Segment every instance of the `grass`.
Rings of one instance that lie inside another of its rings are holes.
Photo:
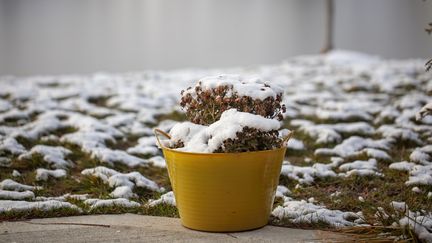
[[[63,208],[52,210],[44,211],[46,210],[36,209],[25,211],[12,211],[0,213],[0,222],[4,221],[19,220],[23,220],[33,218],[47,218],[56,217],[75,216],[82,215],[105,214],[114,214],[131,213],[143,215],[158,216],[171,217],[178,218],[179,216],[177,208],[173,206],[164,204],[160,204],[153,207],[149,207],[145,205],[137,207],[132,207],[112,206],[100,207],[92,209],[81,201],[72,199],[66,200],[84,210],[81,212],[71,208]]]
[[[313,184],[294,187],[298,183],[283,176],[280,177],[280,185],[284,185],[291,189],[292,194],[289,196],[295,199],[307,199],[313,197],[316,203],[324,205],[329,209],[357,212],[362,210],[366,222],[376,226],[370,227],[359,227],[341,229],[337,231],[351,235],[355,238],[361,236],[358,241],[377,242],[385,242],[397,236],[403,235],[407,241],[419,241],[411,229],[391,226],[393,222],[397,222],[403,215],[394,213],[394,209],[389,205],[393,201],[397,201],[406,202],[411,211],[421,211],[432,212],[432,206],[431,199],[427,197],[426,193],[418,194],[412,191],[412,187],[407,187],[404,182],[408,180],[408,172],[392,170],[388,168],[389,162],[379,161],[378,168],[385,177],[371,176],[364,177],[360,176],[352,176],[345,178],[341,177],[320,179],[316,178]],[[399,143],[389,152],[394,161],[400,161],[407,160],[412,150],[412,144]],[[308,157],[315,161],[316,157],[310,153],[311,149],[307,149],[304,153],[287,154],[287,160],[298,166],[309,166],[311,165],[301,160]],[[273,220],[271,224],[276,224],[280,226],[292,227],[329,229],[327,225],[323,222],[318,222],[312,225],[294,225],[287,221],[277,221]],[[379,207],[383,208],[388,215],[397,215],[393,218],[375,217]],[[432,186],[417,186],[424,192],[432,191]],[[329,196],[335,192],[341,192],[338,196]],[[281,204],[280,200],[276,200],[275,206]],[[305,146],[311,146],[306,139]],[[358,197],[363,197],[364,201],[360,201]],[[351,158],[351,160],[358,159],[366,159],[364,158]],[[335,172],[339,172],[336,168]]]
[[[186,117],[184,113],[181,113],[177,111],[172,111],[171,113],[163,114],[156,116],[157,123],[158,123],[164,120],[184,121],[186,120]]]
[[[296,187],[297,182],[281,175],[279,184],[287,186],[293,192],[289,196],[296,200],[315,198],[315,203],[323,205],[330,209],[355,212],[362,211],[366,222],[374,226],[368,227],[343,228],[337,231],[359,241],[368,242],[391,242],[401,235],[405,237],[405,241],[419,241],[412,230],[406,227],[395,227],[391,225],[406,215],[398,213],[389,205],[393,201],[406,202],[411,211],[432,211],[432,204],[431,199],[427,197],[427,192],[432,191],[432,186],[417,186],[424,192],[420,194],[411,191],[412,187],[407,187],[404,182],[408,180],[408,172],[388,169],[390,162],[409,161],[409,156],[416,145],[408,141],[398,141],[389,152],[392,161],[378,161],[378,169],[385,177],[371,176],[364,177],[358,176],[327,178],[316,178],[313,184]],[[286,158],[291,164],[299,166],[312,166],[304,158],[310,158],[312,162],[328,163],[331,157],[323,156],[316,156],[313,150],[323,147],[333,148],[335,144],[317,145],[313,139],[301,131],[296,130],[293,137],[302,140],[306,148],[304,151],[287,151]],[[271,219],[270,223],[280,226],[334,230],[324,222],[318,222],[311,225],[295,225],[288,221]],[[376,216],[377,208],[381,208],[389,215],[394,215],[389,218]],[[366,154],[346,159],[346,162],[357,160],[368,160]],[[318,123],[330,123],[334,121],[322,121],[312,117],[307,118]],[[282,205],[281,199],[275,201],[274,206]],[[342,134],[343,139],[357,134]],[[288,124],[284,125],[289,129],[296,129]],[[338,196],[330,196],[334,192],[339,192]],[[380,136],[376,135],[371,139],[380,139]],[[358,197],[362,197],[365,201],[360,201]],[[335,169],[336,173],[341,172]]]
[[[367,222],[374,226],[366,227],[343,228],[336,231],[363,242],[384,242],[388,240],[394,240],[396,236],[405,235],[405,240],[418,241],[411,229],[391,226],[401,215],[396,213],[390,205],[391,201],[403,201],[407,203],[412,211],[432,211],[431,199],[427,198],[426,193],[419,194],[412,192],[411,187],[405,186],[405,182],[408,178],[408,173],[388,169],[389,162],[383,161],[378,161],[378,168],[384,177],[373,176],[363,177],[358,176],[329,178],[316,178],[314,183],[296,188],[297,182],[281,175],[279,184],[287,186],[293,193],[289,196],[298,200],[314,197],[316,204],[324,205],[329,209],[357,212],[362,211]],[[146,177],[154,181],[169,191],[171,186],[166,168],[155,167],[150,165],[131,168],[119,163],[112,165],[105,164],[83,152],[78,146],[66,143],[39,140],[33,141],[21,137],[17,140],[28,149],[37,144],[66,147],[73,152],[66,158],[74,162],[74,167],[69,168],[67,178],[57,179],[51,179],[46,182],[35,181],[35,168],[50,168],[40,155],[35,155],[26,160],[20,160],[9,154],[0,154],[12,159],[11,167],[0,169],[0,179],[10,178],[13,170],[21,171],[21,176],[12,179],[24,184],[42,186],[42,189],[35,191],[35,195],[48,197],[61,196],[67,193],[76,194],[89,194],[90,198],[109,199],[113,188],[100,179],[92,176],[85,176],[80,173],[83,169],[99,166],[105,166],[123,173],[137,171]],[[67,216],[82,214],[106,214],[133,213],[147,215],[174,217],[179,217],[177,208],[169,205],[161,204],[154,207],[145,206],[148,200],[158,198],[162,194],[141,188],[135,187],[134,191],[139,197],[133,200],[140,202],[143,206],[128,208],[118,206],[104,207],[91,210],[89,206],[78,200],[68,198],[69,202],[83,209],[82,213],[69,209],[62,209],[50,211],[33,210],[24,212],[8,212],[0,214],[0,220],[11,220],[31,218]],[[309,157],[312,162],[330,163],[330,156],[315,156],[314,150],[321,147],[333,148],[336,144],[316,144],[314,139],[302,132],[297,130],[293,136],[304,142],[306,149],[302,151],[287,150],[286,159],[296,166],[312,166],[304,160]],[[402,141],[397,143],[389,153],[393,161],[402,161],[407,160],[415,145]],[[333,230],[324,221],[309,225],[293,224],[287,220],[277,221],[273,219],[269,223],[281,226]],[[116,144],[109,144],[109,148],[124,150],[137,144],[138,137],[130,136],[123,140],[119,140]],[[181,121],[185,119],[184,115],[175,111],[169,114],[157,116],[157,122],[167,119]],[[77,131],[73,128],[67,127],[52,133],[58,136]],[[379,206],[388,214],[393,216],[389,218],[375,216]],[[89,101],[96,105],[105,106],[109,97]],[[432,191],[432,186],[418,186],[424,192]],[[368,159],[364,154],[347,160]],[[324,122],[314,117],[304,117],[318,123]],[[283,205],[282,199],[276,199],[274,206]],[[344,139],[355,134],[341,134]],[[288,124],[284,124],[288,129],[296,129]],[[341,192],[338,196],[329,196],[335,192]],[[360,195],[365,201],[359,200]],[[373,136],[375,140],[380,136]],[[341,172],[335,169],[336,173]]]
[[[99,96],[101,97],[94,98],[92,97],[88,98],[88,100],[87,101],[92,104],[103,107],[108,107],[107,104],[107,102],[111,96]]]
[[[60,208],[58,209],[45,211],[45,210],[36,209],[25,211],[11,211],[0,213],[0,221],[21,220],[33,218],[49,218],[54,217],[75,216],[83,214],[74,209],[68,208]]]

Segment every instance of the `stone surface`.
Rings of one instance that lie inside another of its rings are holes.
[[[210,233],[191,230],[181,226],[180,220],[171,218],[147,216],[131,214],[123,214],[119,215],[97,215],[55,218],[35,219],[26,221],[0,222],[0,242],[199,242],[290,242],[331,241],[336,239],[340,240],[342,236],[334,233],[315,230],[306,230],[280,227],[268,226],[256,230],[236,233]]]

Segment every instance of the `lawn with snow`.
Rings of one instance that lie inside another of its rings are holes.
[[[12,219],[100,213],[118,213],[127,212],[166,216],[178,216],[162,154],[155,145],[152,129],[156,127],[169,133],[172,128],[175,136],[196,136],[193,142],[185,147],[185,151],[195,151],[197,145],[210,152],[221,142],[218,136],[223,136],[224,119],[238,120],[238,127],[229,128],[236,132],[244,122],[234,110],[215,125],[207,127],[188,124],[191,134],[182,134],[179,123],[185,119],[178,105],[181,90],[186,88],[202,77],[226,73],[237,73],[244,76],[257,75],[283,88],[287,112],[282,127],[295,131],[284,162],[271,220],[271,224],[317,228],[380,227],[379,237],[412,237],[411,232],[420,240],[432,241],[432,87],[432,74],[424,71],[424,60],[387,60],[356,53],[337,51],[323,56],[302,56],[289,59],[280,64],[245,69],[156,71],[116,74],[99,73],[90,75],[40,76],[20,78],[7,76],[0,78],[0,219]],[[205,144],[201,138],[203,134],[214,133],[213,142]],[[254,87],[238,87],[245,94],[253,93]]]

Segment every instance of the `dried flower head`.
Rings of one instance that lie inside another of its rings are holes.
[[[199,80],[195,86],[182,91],[180,104],[189,120],[193,123],[207,126],[219,121],[223,112],[234,109],[240,112],[245,112],[264,117],[268,119],[283,120],[283,115],[286,111],[286,107],[281,103],[283,91],[277,87],[272,87],[267,83],[263,82],[256,78],[248,79],[244,79],[238,76],[228,75],[219,75],[221,76],[210,77]],[[279,148],[283,146],[283,141],[277,130],[261,130],[256,127],[244,126],[241,130],[237,132],[235,138],[229,138],[223,141],[219,148],[211,151],[218,153],[225,153],[244,152],[268,150]],[[177,140],[171,144],[172,148],[184,148],[187,141]]]
[[[219,75],[221,76],[205,78],[201,80],[194,86],[182,91],[182,95],[180,104],[190,121],[197,124],[208,125],[213,123],[218,120],[223,112],[229,109],[234,108],[240,111],[260,115],[267,118],[282,120],[283,114],[286,110],[285,106],[281,104],[283,91],[278,88],[273,88],[268,84],[256,79],[244,80],[238,76],[226,75]]]
[[[215,152],[218,153],[225,153],[246,152],[257,151],[270,150],[282,147],[283,141],[279,136],[278,130],[267,131],[269,132],[264,132],[254,128],[245,127],[242,131],[237,133],[237,137],[234,139],[228,139],[224,141],[222,146],[218,148]]]

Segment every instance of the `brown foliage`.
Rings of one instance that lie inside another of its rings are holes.
[[[201,81],[194,88],[190,87],[180,93],[182,94],[180,105],[186,113],[187,118],[192,122],[196,124],[209,125],[219,120],[224,111],[234,108],[242,112],[246,112],[272,119],[283,120],[283,114],[286,110],[285,105],[281,104],[282,100],[282,92],[277,93],[276,97],[268,97],[263,100],[259,99],[255,99],[249,96],[239,96],[233,89],[232,85],[223,85],[210,89],[203,90],[201,86]],[[278,131],[274,130],[266,132],[250,127],[244,127],[242,131],[237,133],[236,139],[226,139],[218,149],[213,152],[218,153],[230,153],[255,151],[270,150],[282,147],[283,142],[279,135]],[[184,146],[184,141],[177,141],[170,147],[175,148],[180,148]],[[262,84],[266,87],[271,87],[267,84]]]
[[[189,120],[194,123],[204,125],[208,125],[213,123],[220,119],[221,114],[228,109],[235,108],[239,111],[243,112],[247,112],[269,118],[275,118],[279,120],[283,119],[282,113],[285,112],[285,106],[281,104],[282,98],[282,93],[277,94],[276,99],[272,97],[269,97],[263,100],[257,99],[247,96],[239,96],[235,93],[233,91],[232,87],[226,86],[219,86],[213,89],[207,90],[202,90],[199,82],[193,91],[190,86],[186,91],[183,89],[180,105],[184,109]],[[267,87],[271,86],[265,85]]]
[[[218,148],[215,152],[218,153],[227,153],[244,152],[257,151],[270,150],[282,147],[283,142],[279,135],[278,131],[274,130],[266,132],[260,131],[254,128],[245,127],[242,131],[237,133],[237,139],[228,139],[224,141],[222,146]]]

